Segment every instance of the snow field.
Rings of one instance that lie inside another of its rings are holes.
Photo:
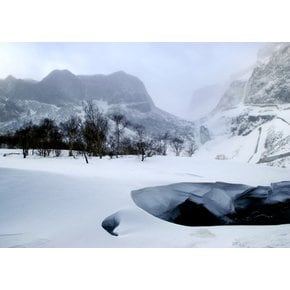
[[[0,149],[0,247],[7,247],[269,247],[290,247],[290,225],[260,227],[254,226],[187,227],[167,222],[153,216],[136,206],[131,197],[131,191],[147,187],[165,185],[182,182],[211,182],[220,181],[234,183],[242,183],[254,186],[261,185],[268,185],[272,182],[289,180],[289,169],[277,168],[261,165],[247,164],[226,160],[212,160],[193,157],[155,157],[149,158],[142,162],[136,157],[125,157],[111,160],[107,158],[91,158],[88,166],[81,156],[75,159],[66,157],[54,158],[41,158],[29,156],[26,160],[20,155],[14,155],[3,157],[3,153],[12,150]],[[116,230],[119,236],[113,236],[104,230],[101,225],[104,219],[117,212],[120,223]]]

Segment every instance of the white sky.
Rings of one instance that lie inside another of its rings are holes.
[[[260,43],[182,43],[178,42],[172,43],[113,43],[0,43],[0,78],[4,78],[10,74],[18,78],[31,78],[39,80],[55,69],[67,69],[76,74],[107,74],[121,70],[139,77],[144,83],[155,104],[161,108],[174,114],[181,115],[195,90],[201,87],[226,81],[230,75],[248,67],[255,62],[257,51],[264,44]]]

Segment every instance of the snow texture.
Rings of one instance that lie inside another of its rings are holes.
[[[167,222],[150,214],[137,206],[132,199],[131,192],[143,188],[157,188],[161,185],[181,183],[171,187],[174,192],[183,193],[191,183],[208,184],[220,180],[229,183],[242,183],[254,187],[259,185],[266,186],[290,178],[289,169],[277,168],[253,164],[244,164],[227,160],[217,160],[183,157],[153,157],[142,162],[136,157],[127,157],[110,160],[106,158],[101,159],[91,158],[87,165],[81,156],[75,159],[66,157],[67,151],[60,158],[44,158],[28,156],[25,160],[19,155],[8,155],[3,158],[3,154],[21,152],[1,148],[0,153],[0,247],[7,247],[290,247],[290,225],[268,226],[245,226],[189,227]],[[208,194],[209,204],[221,203],[224,210],[230,209],[227,196],[222,195],[220,199]],[[102,223],[109,216],[120,224],[111,226],[114,236],[102,227]],[[193,201],[197,201],[209,191],[201,187],[193,192],[188,191]],[[157,196],[153,201],[147,202],[158,211],[157,203],[162,200],[162,212],[170,203],[170,199],[165,200]],[[182,202],[186,197],[181,194],[181,198],[172,194],[173,201]],[[279,191],[275,196],[284,199],[286,192]]]

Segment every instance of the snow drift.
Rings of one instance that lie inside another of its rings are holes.
[[[183,225],[192,226],[233,225],[270,225],[290,223],[290,181],[272,183],[271,186],[252,186],[240,184],[233,184],[220,182],[212,183],[181,183],[164,186],[145,188],[140,190],[132,191],[132,197],[137,206],[157,217],[167,221]]]

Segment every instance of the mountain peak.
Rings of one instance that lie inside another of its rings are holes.
[[[129,79],[140,80],[137,77],[127,73],[125,71],[119,70],[121,71],[117,71],[106,76],[108,77],[118,79],[123,79],[121,80],[127,79],[125,80]]]
[[[59,70],[61,69],[56,69],[52,71],[42,80],[52,79],[65,78],[72,78],[76,77],[75,75],[68,70],[67,69]]]
[[[117,71],[111,74],[112,75],[128,75],[125,71],[121,70],[120,70],[118,71]]]
[[[5,81],[12,82],[12,81],[16,81],[17,79],[12,75],[8,75],[5,79]]]

